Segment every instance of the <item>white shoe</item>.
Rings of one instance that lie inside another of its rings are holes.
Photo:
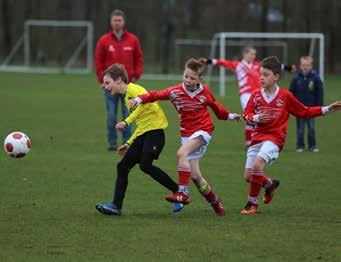
[[[319,152],[319,149],[315,147],[316,148],[313,148],[309,149],[310,152],[317,153]]]
[[[302,148],[297,148],[296,151],[297,153],[301,153],[305,150]]]

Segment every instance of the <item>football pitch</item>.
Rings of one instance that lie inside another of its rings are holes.
[[[226,217],[217,217],[192,184],[191,189],[192,201],[181,213],[172,213],[170,204],[163,199],[169,193],[136,166],[129,175],[129,185],[121,218],[100,215],[94,208],[96,203],[111,201],[116,172],[116,164],[120,158],[117,154],[106,150],[106,119],[103,94],[93,75],[86,76],[66,75],[44,75],[0,73],[0,136],[2,140],[12,131],[23,131],[30,137],[33,145],[30,154],[22,159],[11,159],[2,149],[0,155],[0,261],[239,261],[341,261],[341,112],[317,119],[317,140],[320,153],[295,153],[295,120],[291,118],[286,145],[280,156],[279,161],[265,170],[269,176],[282,180],[271,206],[260,205],[261,214],[254,216],[243,216],[239,214],[246,201],[248,187],[242,178],[245,156],[243,145],[243,124],[215,120],[216,129],[206,155],[201,162],[202,172],[222,199],[227,213]],[[177,181],[176,164],[176,151],[179,145],[178,117],[170,102],[160,102],[169,119],[169,126],[166,132],[166,145],[160,158],[155,164],[161,167]],[[341,99],[341,77],[327,76],[325,83],[325,104]],[[218,100],[232,111],[241,112],[235,82],[228,84],[228,97]],[[139,83],[149,89],[161,88],[177,83],[176,81],[140,81]],[[212,84],[213,89],[217,95],[217,84]],[[287,86],[288,81],[281,81],[281,86]]]

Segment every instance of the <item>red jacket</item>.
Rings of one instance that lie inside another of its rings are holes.
[[[143,56],[139,40],[135,35],[125,30],[123,33],[121,41],[117,39],[113,32],[110,31],[109,33],[103,35],[98,41],[96,46],[95,55],[95,61],[97,78],[100,83],[103,83],[103,72],[110,66],[115,63],[119,63],[124,65],[127,71],[129,79],[129,83],[133,78],[139,79],[141,76],[143,68]]]

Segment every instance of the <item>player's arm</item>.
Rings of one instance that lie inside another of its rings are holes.
[[[140,42],[137,37],[135,43],[134,62],[135,60],[134,69],[134,76],[136,80],[140,79],[143,69],[143,55],[140,43]]]
[[[104,44],[101,38],[99,40],[96,46],[95,53],[95,62],[96,72],[97,78],[101,85],[102,83],[103,85],[103,73],[105,69],[104,67],[105,61],[105,51]]]
[[[290,114],[300,118],[307,119],[318,116],[324,115],[330,112],[337,110],[339,110],[338,108],[339,102],[333,103],[336,105],[330,104],[332,105],[323,107],[321,106],[314,106],[310,107],[303,105],[300,101],[296,99],[292,93],[288,92],[288,99],[287,108]]]
[[[224,108],[215,98],[211,92],[210,90],[209,92],[209,106],[213,111],[216,116],[219,120],[234,120],[241,121],[241,116],[237,114],[233,113],[230,113],[228,109]]]
[[[294,65],[290,65],[282,64],[281,67],[282,67],[282,71],[286,71],[292,73],[296,72],[297,70],[296,65],[292,64]]]
[[[251,95],[245,108],[243,113],[243,117],[247,122],[255,124],[260,123],[266,123],[270,121],[271,121],[272,117],[271,114],[265,112],[256,114],[255,111],[254,99],[254,95],[255,94]]]
[[[129,100],[128,104],[129,108],[133,108],[141,104],[151,103],[160,100],[169,100],[170,98],[170,92],[172,91],[173,87],[171,87],[161,90],[150,91],[147,93],[140,95],[137,97],[133,99]]]
[[[235,70],[239,62],[239,61],[228,60],[218,59],[213,59],[207,58],[203,60],[205,60],[206,64],[209,64],[223,67],[230,70]]]

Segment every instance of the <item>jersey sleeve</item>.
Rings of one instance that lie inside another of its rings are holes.
[[[172,91],[173,87],[170,87],[165,89],[159,90],[149,91],[148,93],[141,95],[138,96],[142,99],[142,104],[156,102],[154,101],[163,100],[170,100],[170,92]]]
[[[288,92],[287,93],[288,100],[287,107],[289,113],[297,117],[307,119],[318,116],[320,116],[323,114],[321,106],[317,106],[309,107],[304,105],[296,99],[292,93]]]
[[[125,119],[124,120],[128,125],[132,124],[141,113],[143,112],[145,105],[141,105],[137,106],[135,110]]]
[[[131,145],[137,136],[138,130],[137,128],[136,128],[131,136],[126,142],[128,145]]]
[[[217,118],[221,120],[227,120],[229,116],[229,111],[222,106],[215,98],[212,93],[208,88],[207,91],[208,89],[209,102],[209,106],[213,111]]]
[[[135,109],[135,110],[131,112],[129,116],[125,119],[123,120],[129,125],[135,121],[138,117],[144,110],[145,109],[145,105],[138,105]],[[131,94],[132,98],[135,98],[141,95],[147,94],[147,92],[145,89],[137,88],[133,88],[129,91],[131,91]]]
[[[235,70],[239,62],[239,61],[228,60],[218,59],[216,61],[216,65],[219,66],[225,67],[227,69],[231,70]]]

